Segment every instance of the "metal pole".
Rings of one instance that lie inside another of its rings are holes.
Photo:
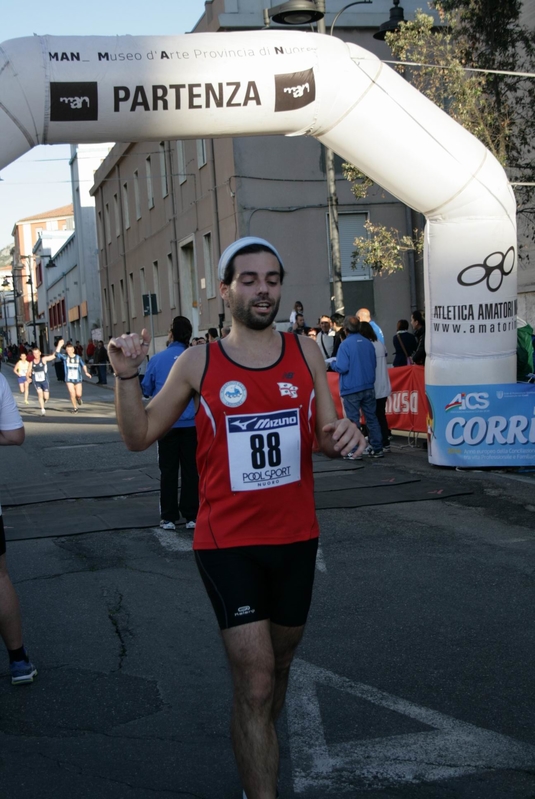
[[[5,333],[5,343],[6,347],[10,345],[10,341],[9,322],[6,307],[6,303],[5,292],[2,292],[3,310],[4,319]]]
[[[37,345],[36,325],[35,312],[34,292],[33,287],[33,280],[30,272],[29,278],[31,295],[32,315],[33,339],[34,344]]]
[[[338,19],[344,11],[345,11],[349,8],[355,5],[364,4],[369,4],[373,2],[373,0],[355,0],[355,2],[352,2],[343,7],[335,16],[331,25],[330,31],[330,35],[333,36],[334,28]]]
[[[343,295],[342,272],[338,216],[338,198],[337,194],[334,153],[330,148],[324,146],[328,197],[329,225],[334,304],[334,312],[344,314],[345,308]],[[326,34],[325,17],[317,21],[317,29],[319,34]]]
[[[19,316],[18,312],[17,295],[16,283],[15,276],[16,272],[14,262],[12,265],[12,273],[13,295],[14,311],[15,319],[16,343],[19,344],[20,342],[19,329],[18,320]]]

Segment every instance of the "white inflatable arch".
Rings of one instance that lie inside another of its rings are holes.
[[[396,197],[426,216],[425,278],[427,319],[427,385],[491,384],[516,382],[516,249],[515,200],[503,169],[484,146],[371,53],[355,45],[314,33],[277,31],[200,34],[169,37],[31,37],[8,41],[0,46],[0,169],[38,144],[152,140],[264,134],[311,135],[356,166]]]

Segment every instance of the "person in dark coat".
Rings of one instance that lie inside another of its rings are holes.
[[[413,328],[414,334],[417,340],[417,347],[412,358],[414,363],[420,365],[424,365],[426,357],[425,346],[425,321],[422,312],[418,311],[414,311],[411,317],[411,324]]]
[[[408,359],[411,358],[417,347],[417,339],[409,330],[409,321],[402,319],[397,322],[397,331],[393,338],[393,342],[395,353],[393,364],[394,367],[406,366],[409,362]]]
[[[107,371],[108,355],[105,347],[103,341],[99,341],[94,356],[94,362],[97,366],[98,372],[98,384],[107,384]]]

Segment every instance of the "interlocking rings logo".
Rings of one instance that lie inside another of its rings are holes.
[[[495,292],[501,288],[504,277],[510,274],[513,270],[515,262],[515,251],[512,245],[505,254],[499,251],[492,253],[484,259],[483,264],[473,264],[463,269],[458,275],[457,280],[460,285],[467,286],[474,286],[486,280],[488,291]]]

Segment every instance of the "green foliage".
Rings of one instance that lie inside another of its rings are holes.
[[[366,197],[369,190],[373,185],[373,181],[362,173],[355,166],[343,162],[342,167],[344,175],[348,181],[352,182],[351,191],[357,199],[363,199]]]
[[[423,234],[415,229],[414,236],[399,236],[399,232],[394,229],[389,229],[382,225],[376,225],[368,220],[364,225],[370,237],[361,236],[355,239],[351,265],[355,268],[358,263],[371,267],[375,273],[390,274],[404,268],[404,254],[409,251],[413,251],[417,254],[423,253]]]
[[[395,68],[413,85],[481,141],[495,156],[505,168],[512,182],[534,182],[535,168],[533,144],[535,137],[535,78],[470,71],[466,68],[535,73],[535,33],[520,26],[521,0],[443,0],[435,6],[443,26],[435,29],[433,17],[420,10],[396,32],[387,34],[386,40],[391,49],[394,60],[415,63],[420,66],[399,65]],[[369,238],[357,238],[354,262],[361,258],[376,271],[390,272],[402,268],[409,237],[399,237],[399,231],[368,223]],[[535,207],[533,187],[515,187],[519,213],[535,235]],[[344,175],[353,183],[352,190],[357,199],[364,199],[372,182],[353,166],[344,165]],[[414,238],[413,247],[417,252],[421,244]]]
[[[437,5],[444,27],[435,29],[433,17],[418,10],[413,21],[406,22],[398,32],[387,34],[386,40],[390,47],[395,60],[423,64],[417,67],[399,66],[394,67],[416,88],[475,136],[505,165],[511,130],[510,118],[507,114],[499,117],[492,97],[485,92],[486,80],[484,73],[468,72],[464,69],[468,64],[467,54],[469,42],[466,36],[461,32],[455,15],[447,14]]]
[[[489,127],[489,134],[493,141],[500,143],[503,149],[502,161],[512,182],[534,183],[535,179],[535,164],[533,143],[535,139],[535,79],[520,73],[535,73],[535,31],[528,29],[521,24],[520,19],[523,5],[528,6],[529,0],[450,0],[442,0],[444,13],[455,13],[456,29],[464,47],[463,56],[467,65],[489,70],[499,70],[517,73],[513,75],[489,73],[484,76],[484,92],[494,111],[494,117]],[[519,216],[523,217],[524,225],[531,230],[531,238],[535,240],[535,217],[534,186],[514,186]]]

